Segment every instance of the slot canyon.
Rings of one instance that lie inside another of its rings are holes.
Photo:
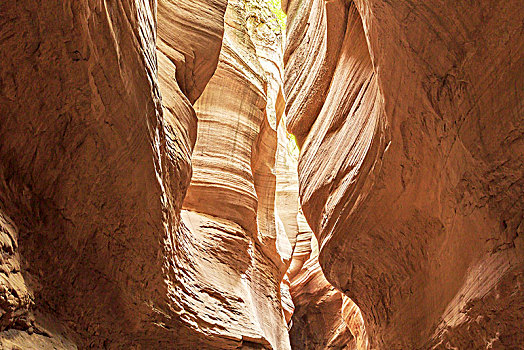
[[[520,0],[0,0],[0,349],[216,349],[335,350],[524,349],[524,6]]]

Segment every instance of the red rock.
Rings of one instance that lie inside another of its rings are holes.
[[[267,0],[197,0],[39,1],[17,0],[0,3],[0,349],[235,349],[239,348],[308,349],[449,349],[520,348],[524,342],[523,294],[524,246],[522,238],[523,200],[523,12],[519,1],[476,1],[284,0],[281,5],[288,15],[286,40]],[[300,148],[298,153],[285,129],[294,134]]]
[[[522,322],[516,310],[524,304],[524,293],[518,282],[523,270],[523,252],[519,234],[522,218],[522,100],[522,13],[518,1],[472,3],[440,2],[416,2],[360,0],[347,6],[347,17],[330,17],[322,2],[287,1],[287,12],[290,19],[286,58],[285,94],[288,98],[289,130],[297,133],[302,145],[299,163],[300,196],[304,213],[320,243],[320,264],[328,280],[352,299],[361,308],[372,348],[397,349],[428,348],[483,348],[498,345],[512,349],[523,343]],[[347,27],[343,42],[329,51],[337,59],[325,60],[325,47],[340,37],[341,24]],[[498,323],[478,321],[495,316]],[[498,293],[500,289],[513,290],[509,293]],[[505,300],[494,302],[496,294]],[[323,84],[314,83],[321,75]],[[304,96],[315,96],[311,102]]]

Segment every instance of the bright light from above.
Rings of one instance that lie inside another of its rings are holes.
[[[281,0],[265,0],[270,6],[271,11],[275,14],[282,30],[282,32],[285,32],[287,15],[282,11],[281,2]]]

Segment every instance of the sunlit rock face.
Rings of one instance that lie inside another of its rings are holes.
[[[283,283],[283,305],[290,328],[289,333],[292,349],[354,349],[359,344],[361,350],[366,348],[366,337],[362,317],[358,308],[350,299],[331,285],[325,278],[318,261],[318,244],[301,211],[298,201],[298,184],[297,163],[298,153],[293,140],[288,137],[280,123],[278,132],[279,142],[276,171],[277,179],[277,204],[280,216],[287,232],[293,232],[290,242],[293,248],[292,258]],[[286,302],[284,291],[288,291],[293,302]]]
[[[160,56],[165,56],[175,67],[166,64],[166,69],[171,70],[171,78],[175,80],[180,89],[192,104],[201,94],[216,68],[221,46],[224,27],[224,14],[228,0],[198,0],[190,1],[168,0],[157,0],[158,4],[157,18],[158,22],[158,31],[157,46]],[[158,64],[162,68],[164,64]]]
[[[290,281],[290,291],[293,299],[294,309],[291,328],[289,332],[292,349],[367,349],[365,330],[360,310],[350,299],[331,285],[325,278],[318,261],[318,245],[316,239],[303,217],[299,222],[299,233],[296,249],[294,253],[291,267],[287,274]]]
[[[159,75],[156,54],[156,1],[132,0],[87,2],[75,1],[7,1],[0,4],[1,40],[0,59],[0,237],[2,253],[0,342],[2,348],[181,348],[180,339],[186,334],[173,293],[176,276],[170,268],[177,248],[172,237],[179,227],[179,210],[190,178],[189,155],[196,136],[195,116],[191,104],[209,79],[217,63],[221,39],[225,1],[200,1],[200,5],[207,8],[206,16],[191,16],[192,23],[171,22],[170,37],[163,37],[163,45],[181,51],[185,59],[167,49],[160,54],[161,71]],[[167,0],[158,4],[158,18],[174,7]],[[194,6],[194,2],[176,1],[177,11]],[[183,75],[177,76],[174,68],[161,64],[172,61]],[[187,75],[193,77],[178,84],[176,80]],[[196,46],[206,44],[205,54]]]
[[[297,135],[301,148],[299,163],[300,198],[305,216],[319,240],[321,266],[328,280],[357,303],[362,311],[371,347],[385,349],[440,348],[515,348],[524,342],[522,310],[524,303],[522,282],[524,254],[522,241],[523,145],[522,111],[523,60],[522,12],[518,1],[455,2],[450,1],[418,2],[359,0],[353,3],[291,0],[285,4],[288,20],[284,93],[287,98],[288,129]]]
[[[523,49],[522,8],[520,1],[283,0],[288,17],[285,53],[281,53],[282,34],[265,1],[237,0],[84,0],[16,1],[2,1],[0,8],[0,349],[234,349],[238,348],[309,349],[439,349],[518,348],[524,343],[523,167]],[[297,166],[283,122],[301,146]]]
[[[205,346],[220,349],[245,347],[246,348],[290,349],[287,327],[281,302],[280,284],[291,256],[291,245],[276,212],[276,188],[275,161],[277,146],[277,127],[282,111],[283,99],[279,95],[280,81],[281,31],[268,7],[257,2],[229,1],[226,13],[224,39],[217,69],[195,106],[198,122],[198,134],[192,160],[193,175],[184,204],[182,216],[186,229],[181,231],[177,239],[179,249],[188,252],[176,263],[182,282],[177,288],[185,319],[196,331],[206,335],[210,340]]]

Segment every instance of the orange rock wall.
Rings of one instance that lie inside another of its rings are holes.
[[[197,60],[205,60],[208,67],[196,69],[183,60],[179,69],[193,76],[195,89],[184,83],[182,91],[178,89],[173,69],[163,65],[166,57],[156,55],[156,1],[88,1],[5,2],[0,5],[2,29],[0,77],[0,233],[2,242],[2,306],[1,344],[9,348],[71,348],[178,347],[182,336],[192,337],[180,321],[169,282],[175,278],[169,267],[175,247],[172,237],[179,227],[179,212],[190,177],[189,157],[194,139],[194,112],[190,103],[210,78],[218,57],[225,1],[213,1],[207,17],[192,18],[192,33],[178,21],[170,29],[185,54],[197,39],[210,43],[205,55],[196,52]],[[163,0],[158,6],[160,20],[168,4]]]
[[[517,1],[458,2],[388,2],[359,0],[354,2],[287,1],[288,26],[284,83],[290,132],[296,133],[302,146],[299,162],[300,197],[305,216],[319,240],[321,266],[329,281],[356,302],[362,311],[371,347],[390,349],[441,347],[475,348],[488,346],[515,347],[522,343],[521,318],[516,310],[524,304],[524,294],[521,286],[523,253],[520,235],[522,222],[522,74],[522,14]],[[343,8],[335,14],[331,16],[330,7]]]

